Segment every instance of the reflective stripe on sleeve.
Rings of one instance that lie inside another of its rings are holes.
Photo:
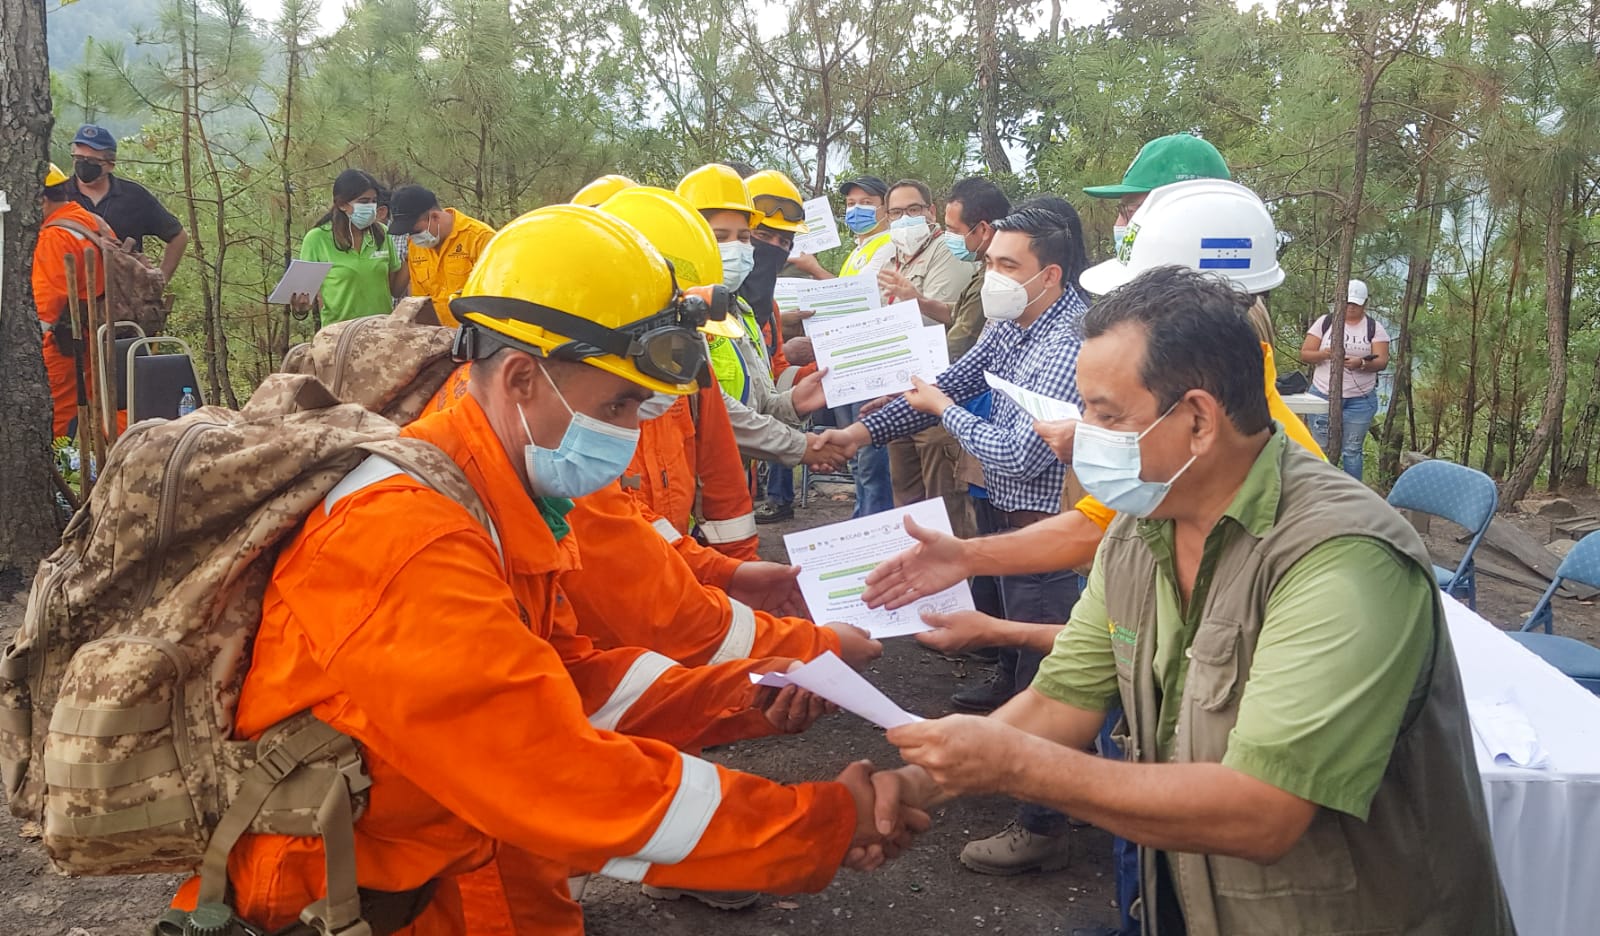
[[[669,543],[675,543],[683,536],[670,521],[663,517],[659,517],[652,522],[652,526],[661,537]]]
[[[608,699],[589,719],[590,725],[601,730],[615,730],[625,715],[662,674],[678,664],[668,657],[652,651],[644,651],[630,666]]]
[[[757,528],[753,512],[732,518],[719,520],[702,520],[698,525],[698,529],[702,531],[707,542],[711,544],[721,544],[741,541],[757,535]]]
[[[727,632],[722,643],[708,662],[713,665],[736,660],[746,659],[752,650],[755,634],[755,615],[751,607],[736,599],[730,598],[731,618]]]
[[[707,761],[679,752],[682,768],[678,788],[665,814],[647,843],[634,855],[608,860],[599,873],[628,882],[641,882],[653,864],[675,864],[688,856],[699,843],[719,807],[721,799],[720,778],[716,767]]]

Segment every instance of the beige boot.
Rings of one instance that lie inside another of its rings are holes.
[[[1033,871],[1057,871],[1067,869],[1070,858],[1070,837],[1066,834],[1050,836],[1033,833],[1012,822],[996,835],[968,843],[960,854],[960,862],[969,869],[979,873],[1001,876],[1008,876]]]

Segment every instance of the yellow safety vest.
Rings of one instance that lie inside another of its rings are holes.
[[[858,275],[868,267],[878,252],[892,243],[889,231],[885,231],[858,245],[849,256],[841,268],[840,277]]]
[[[719,382],[730,397],[748,405],[749,379],[748,369],[752,367],[771,367],[760,330],[752,310],[743,298],[739,296],[738,301],[740,309],[739,321],[760,358],[758,361],[746,361],[732,341],[720,336],[710,338],[708,343],[711,363]]]

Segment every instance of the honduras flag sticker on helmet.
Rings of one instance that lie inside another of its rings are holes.
[[[1251,267],[1250,253],[1253,242],[1253,238],[1201,238],[1200,243],[1200,252],[1198,266],[1199,270],[1247,270]]]

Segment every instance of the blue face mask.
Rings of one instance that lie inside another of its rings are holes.
[[[360,229],[364,229],[368,227],[375,221],[378,207],[375,203],[363,203],[359,202],[351,205],[348,216],[352,225]]]
[[[972,262],[978,260],[978,254],[966,246],[965,236],[946,231],[943,235],[944,243],[955,259],[966,262]]]
[[[1072,469],[1086,492],[1114,511],[1136,517],[1148,517],[1161,504],[1173,485],[1195,461],[1194,456],[1166,482],[1145,481],[1141,478],[1142,464],[1139,442],[1177,407],[1175,402],[1164,414],[1142,432],[1115,431],[1080,422],[1075,432]]]
[[[863,205],[857,205],[848,207],[844,218],[846,226],[855,234],[866,234],[878,225],[877,208],[873,206]]]
[[[557,448],[553,450],[538,446],[534,441],[525,416],[519,405],[518,412],[528,439],[525,449],[525,462],[534,494],[544,497],[579,498],[595,492],[621,477],[631,462],[640,434],[638,430],[624,429],[573,411],[542,367],[545,378],[572,417]]]

